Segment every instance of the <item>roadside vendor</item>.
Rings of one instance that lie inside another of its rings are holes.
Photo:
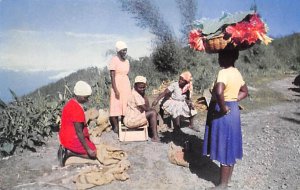
[[[75,84],[74,91],[74,98],[70,99],[66,104],[63,109],[62,113],[61,126],[59,133],[60,147],[59,145],[58,156],[59,164],[63,167],[67,158],[72,156],[76,156],[85,158],[96,159],[96,148],[93,142],[90,141],[88,130],[85,117],[84,110],[82,105],[87,102],[92,92],[91,86],[87,83],[83,81],[79,81]]]
[[[136,76],[135,80],[134,87],[132,90],[132,93],[128,101],[126,113],[124,119],[124,124],[129,128],[137,128],[147,124],[148,123],[152,131],[153,137],[151,138],[152,142],[160,142],[160,141],[157,130],[157,115],[156,110],[150,107],[148,98],[145,94],[146,86],[146,78],[142,76]]]

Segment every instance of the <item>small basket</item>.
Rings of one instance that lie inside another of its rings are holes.
[[[237,45],[232,43],[231,37],[228,37],[223,34],[221,34],[219,35],[214,37],[210,39],[208,39],[204,41],[205,51],[208,53],[218,53],[223,50],[231,50],[236,49],[240,51],[243,50],[247,49],[253,46],[255,43],[248,45],[250,44],[245,43],[237,44]]]
[[[231,42],[231,38],[226,39],[224,38],[224,34],[220,34],[220,35],[214,37],[208,40],[208,39],[204,41],[205,51],[208,53],[218,53],[220,51],[225,49],[228,44],[229,43]]]

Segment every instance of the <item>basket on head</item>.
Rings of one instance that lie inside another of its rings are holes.
[[[254,44],[255,43],[248,45],[250,44],[244,43],[238,44],[234,44],[229,36],[225,36],[222,32],[222,34],[218,35],[204,41],[205,51],[208,53],[217,53],[223,50],[228,50],[232,49],[243,50],[247,49],[253,46]]]

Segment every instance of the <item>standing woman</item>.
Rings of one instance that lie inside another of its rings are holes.
[[[220,174],[220,182],[219,187],[226,189],[231,178],[236,159],[241,159],[243,155],[242,144],[242,137],[240,115],[238,104],[238,102],[247,97],[248,93],[247,87],[240,72],[234,66],[235,61],[238,59],[239,54],[239,50],[224,50],[219,53],[219,64],[221,68],[218,74],[212,93],[215,100],[210,103],[205,130],[203,148],[203,155],[209,155],[210,159],[219,161],[221,165]]]
[[[130,96],[131,90],[130,82],[128,76],[129,69],[130,67],[129,62],[126,58],[127,51],[127,47],[126,43],[122,41],[118,41],[117,43],[116,41],[116,49],[117,55],[112,58],[107,68],[111,71],[110,72],[112,87],[110,91],[110,117],[109,119],[113,129],[116,133],[118,130],[118,118],[120,115],[123,121],[123,119],[127,106],[128,97]]]

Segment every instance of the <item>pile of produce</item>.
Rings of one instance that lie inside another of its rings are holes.
[[[233,15],[229,14],[224,14],[220,19],[212,20],[203,19],[194,22],[194,29],[190,31],[189,36],[189,43],[191,48],[197,51],[204,51],[208,53],[217,53],[222,50],[227,49],[234,49],[243,50],[249,48],[255,44],[261,42],[267,45],[273,40],[266,35],[268,29],[266,24],[262,21],[260,17],[257,13],[251,11],[247,12],[237,13]]]

